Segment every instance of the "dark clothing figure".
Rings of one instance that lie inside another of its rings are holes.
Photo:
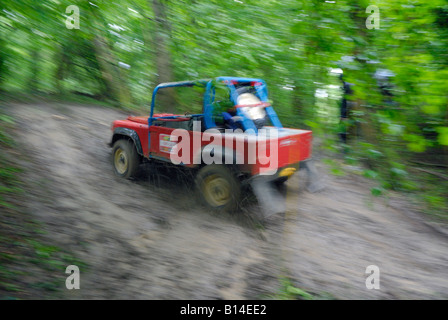
[[[347,99],[347,96],[349,96],[353,94],[353,84],[343,81],[341,75],[341,80],[343,83],[343,97],[341,102],[340,113],[340,123],[341,127],[340,134],[340,138],[343,143],[347,143],[347,137],[349,122],[351,107],[353,103],[353,102]]]
[[[352,90],[353,84],[343,81],[343,88],[344,94],[341,105],[341,118],[348,118],[349,116],[349,109],[348,105],[350,104],[348,100],[347,102],[347,96],[352,95],[353,93],[353,88]]]
[[[394,87],[392,82],[392,78],[395,76],[394,73],[389,70],[385,69],[378,69],[374,75],[375,80],[376,79],[378,87],[383,98],[382,102],[386,106],[397,106],[396,102],[394,102],[393,97],[394,97],[393,93]]]

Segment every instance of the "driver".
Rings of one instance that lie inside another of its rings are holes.
[[[263,106],[261,106],[262,102],[255,94],[246,92],[239,95],[237,99],[237,105],[241,106],[242,110],[254,123],[257,129],[262,128],[266,124],[266,120],[267,114]]]

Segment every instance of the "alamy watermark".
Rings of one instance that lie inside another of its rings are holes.
[[[378,6],[374,5],[369,5],[366,9],[365,13],[370,13],[372,14],[368,16],[365,23],[367,29],[371,30],[372,29],[380,29],[380,11]]]
[[[71,274],[67,277],[66,282],[66,288],[70,290],[75,289],[80,289],[80,273],[79,268],[75,265],[69,265],[66,269],[65,274]]]
[[[80,11],[78,6],[74,5],[71,5],[66,8],[66,14],[70,14],[72,15],[68,16],[65,22],[66,28],[69,29],[80,29]]]
[[[171,162],[176,165],[181,164],[187,165],[204,163],[205,164],[256,164],[260,165],[260,175],[266,175],[276,174],[278,166],[279,138],[278,129],[272,127],[259,129],[257,134],[251,129],[244,131],[240,129],[231,129],[219,130],[215,128],[206,130],[201,132],[201,121],[193,121],[193,131],[182,129],[175,129],[169,134],[159,134],[159,152],[169,154]],[[281,146],[289,146],[292,148],[298,148],[293,138],[283,139],[280,143]]]
[[[380,270],[378,266],[374,265],[369,265],[366,269],[365,273],[370,275],[366,278],[365,282],[366,288],[370,290],[373,289],[379,290],[380,288]]]

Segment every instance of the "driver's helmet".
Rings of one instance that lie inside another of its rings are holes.
[[[243,93],[238,96],[237,101],[237,105],[241,106],[241,110],[253,121],[257,129],[259,129],[264,126],[266,122],[266,118],[267,114],[263,106],[259,105],[263,102],[255,95],[251,93]]]

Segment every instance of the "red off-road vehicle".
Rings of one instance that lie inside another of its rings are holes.
[[[219,77],[213,80],[202,80],[159,84],[154,90],[149,117],[129,117],[125,120],[117,120],[113,122],[111,143],[113,164],[116,175],[126,178],[131,178],[136,174],[138,166],[143,160],[151,162],[155,161],[168,162],[194,170],[197,189],[206,205],[214,209],[235,210],[240,200],[242,182],[250,182],[258,199],[271,207],[271,211],[282,211],[272,204],[274,190],[269,187],[272,183],[281,183],[287,180],[298,168],[299,163],[310,158],[311,152],[311,131],[288,128],[283,128],[268,98],[266,83],[260,79],[254,79],[227,77]],[[197,86],[204,88],[202,113],[177,115],[173,114],[153,114],[157,92],[169,87],[192,87]],[[225,88],[227,94],[226,101],[218,101],[216,90]]]

